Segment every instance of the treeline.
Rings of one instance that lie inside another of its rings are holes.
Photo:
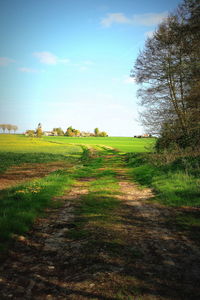
[[[143,111],[141,117],[142,122],[147,128],[149,133],[158,135],[160,137],[157,141],[156,148],[161,151],[167,148],[184,148],[200,149],[200,4],[199,0],[185,0],[179,6],[176,11],[168,16],[158,27],[153,36],[147,39],[144,48],[140,53],[136,61],[133,69],[131,75],[141,87],[138,91],[138,96],[143,107]]]
[[[71,126],[67,128],[65,132],[63,130],[61,127],[57,128],[53,128],[53,130],[51,131],[44,131],[43,132],[41,123],[39,123],[37,129],[35,130],[27,130],[25,133],[26,136],[35,137],[33,136],[40,137],[43,135],[46,136],[59,136],[78,137],[107,137],[108,135],[105,131],[101,131],[97,128],[95,128],[93,133],[89,132],[79,131],[81,130],[76,129]]]
[[[108,136],[108,135],[105,131],[101,131],[97,128],[94,129],[94,133],[86,132],[75,129],[71,126],[69,127],[68,127],[65,133],[63,131],[63,135],[71,137],[75,136],[78,137],[85,137],[89,136],[104,137]],[[52,130],[57,130],[58,136],[61,131],[60,132],[60,128],[55,128]]]
[[[18,126],[10,124],[0,124],[0,128],[4,134],[5,133],[6,133],[7,130],[9,133],[12,131],[15,133],[17,131],[18,127]]]

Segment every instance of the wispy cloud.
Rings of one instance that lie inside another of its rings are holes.
[[[112,24],[117,23],[126,24],[131,22],[132,21],[128,18],[122,13],[108,13],[106,17],[101,20],[101,23],[103,27],[110,27]]]
[[[87,61],[83,61],[77,64],[73,64],[74,66],[79,67],[79,70],[83,72],[84,71],[89,70],[91,66],[93,66],[95,63],[91,60],[85,60]]]
[[[55,65],[59,63],[63,63],[64,64],[69,63],[69,59],[63,58],[65,59],[60,58],[52,53],[50,52],[35,52],[34,54],[33,52],[33,56],[37,58],[38,60],[39,58],[40,63],[51,65]]]
[[[36,69],[24,67],[22,67],[18,69],[20,72],[29,73],[37,73],[42,71]]]
[[[127,17],[125,14],[121,13],[110,13],[105,16],[101,21],[101,25],[104,27],[109,27],[113,25],[114,24],[125,24],[136,25],[149,26],[153,26],[159,24],[162,20],[166,18],[168,14],[167,12],[164,12],[160,13],[150,13],[134,15],[130,17]]]
[[[151,13],[136,15],[133,16],[133,23],[139,25],[149,26],[153,26],[158,24],[162,21],[167,18],[168,14],[167,12],[163,12],[161,13]]]
[[[5,57],[0,57],[0,66],[6,66],[10,64],[11,63],[15,62],[15,60]]]

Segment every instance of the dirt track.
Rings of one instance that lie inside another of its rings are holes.
[[[91,230],[91,236],[79,239],[70,239],[68,233],[74,226],[74,220],[79,217],[74,213],[79,205],[81,198],[88,194],[88,185],[93,179],[83,178],[78,181],[66,195],[62,196],[63,208],[48,210],[48,218],[38,219],[33,228],[26,236],[17,236],[7,259],[0,269],[1,299],[103,299],[107,300],[134,299],[142,299],[146,300],[153,299],[200,299],[200,249],[191,239],[187,237],[169,222],[174,213],[173,209],[153,204],[149,200],[153,195],[150,189],[142,190],[135,184],[131,182],[125,171],[118,169],[117,177],[120,187],[121,193],[115,196],[123,202],[116,213],[121,221],[107,231],[106,235],[114,238],[112,244],[112,256],[108,243],[91,245],[91,241],[98,240],[100,234],[95,228]],[[117,241],[118,236],[123,243],[118,245]]]

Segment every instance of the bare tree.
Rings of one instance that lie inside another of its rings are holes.
[[[6,124],[6,128],[8,131],[10,135],[10,131],[12,130],[12,125],[10,124]]]
[[[18,129],[18,126],[14,125],[12,125],[12,129],[14,132],[15,134]]]
[[[163,134],[167,132],[167,136],[173,141],[177,141],[183,146],[188,144],[191,135],[194,136],[198,131],[199,121],[199,100],[197,105],[199,80],[198,69],[198,60],[194,60],[197,55],[197,51],[191,50],[191,42],[197,43],[196,38],[199,33],[196,29],[196,36],[193,31],[192,36],[190,23],[192,13],[188,4],[191,0],[185,0],[184,4],[180,6],[176,13],[168,17],[165,21],[161,23],[157,30],[152,37],[147,39],[144,50],[140,52],[131,75],[135,77],[137,83],[142,87],[138,90],[138,95],[141,104],[144,108],[141,116],[143,124],[147,127],[151,133]],[[198,7],[198,3],[196,0],[197,6],[193,6],[193,13]],[[199,52],[200,44],[198,48]]]
[[[3,132],[4,134],[6,129],[6,124],[1,124],[1,128]]]

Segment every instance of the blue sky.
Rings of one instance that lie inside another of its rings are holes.
[[[131,136],[145,132],[137,121],[139,108],[136,96],[137,87],[133,80],[129,77],[132,66],[147,36],[151,34],[161,20],[178,5],[179,1],[175,0],[162,1],[154,0],[84,0],[0,0],[0,123],[9,123],[18,125],[20,132],[30,129],[35,129],[38,123],[41,122],[44,130],[50,130],[54,127],[61,127],[65,130],[69,125],[84,131],[92,131],[96,126],[114,136]]]

